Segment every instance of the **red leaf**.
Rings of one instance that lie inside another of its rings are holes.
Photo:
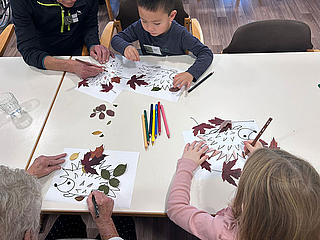
[[[211,164],[209,162],[205,161],[201,164],[201,168],[203,168],[209,171],[210,173],[211,171],[211,166],[210,168]]]
[[[99,91],[101,92],[106,92],[106,93],[110,91],[113,87],[113,86],[110,82],[108,86],[108,84],[101,84],[102,88],[103,89]]]
[[[273,138],[271,142],[270,141],[270,145],[269,148],[272,149],[280,149],[280,147],[278,147],[278,144],[274,138]]]
[[[224,122],[221,124],[219,129],[221,130],[219,131],[220,133],[229,130],[227,129],[232,129],[232,124],[231,120],[227,120],[223,121]]]
[[[106,112],[108,116],[109,116],[113,117],[115,114],[113,110],[107,110]]]
[[[181,89],[178,87],[172,87],[168,90],[171,92],[177,92]]]
[[[84,155],[84,159],[80,161],[83,166],[83,171],[87,173],[98,174],[97,171],[91,166],[99,165],[103,159],[104,159],[106,155],[105,154],[101,154],[101,156],[99,157],[94,156],[92,159],[93,160],[90,160],[92,153],[93,152],[88,152]]]
[[[111,79],[111,83],[112,82],[120,83],[120,79],[122,78],[118,77],[112,77]]]
[[[217,125],[220,125],[225,121],[219,118],[215,117],[214,119],[208,120],[210,123]]]
[[[223,164],[222,173],[222,178],[224,182],[225,180],[231,184],[235,186],[237,186],[233,178],[238,179],[240,179],[239,178],[241,174],[241,169],[239,168],[231,170],[231,169],[235,164],[237,160],[238,159],[234,159],[236,160],[230,161],[227,163],[224,162]]]
[[[193,130],[194,128],[193,132],[195,137],[197,135],[200,130],[201,135],[202,134],[206,133],[205,132],[205,128],[210,129],[215,127],[209,124],[203,123],[200,124],[192,128]]]
[[[133,75],[129,81],[126,83],[132,88],[135,90],[136,89],[136,85],[140,86],[143,85],[148,85],[148,83],[143,80],[137,80],[144,77],[145,77],[145,75],[141,75],[138,77],[135,75]]]
[[[104,148],[102,144],[100,147],[95,147],[97,148],[93,151],[90,151],[91,155],[90,154],[90,158],[98,157],[102,156],[102,154],[104,150]]]
[[[78,82],[78,88],[82,87],[80,86],[89,87],[88,82],[88,80],[84,79],[82,81]]]

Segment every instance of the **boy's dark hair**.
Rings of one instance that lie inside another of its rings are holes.
[[[176,0],[137,0],[137,4],[138,6],[154,12],[158,10],[159,9],[164,9],[164,11],[168,13],[168,16],[175,8],[176,4]]]

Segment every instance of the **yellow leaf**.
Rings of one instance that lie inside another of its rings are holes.
[[[95,131],[91,133],[94,135],[99,135],[103,132],[99,131]]]
[[[69,159],[72,161],[78,158],[79,154],[80,153],[73,153],[70,157]]]

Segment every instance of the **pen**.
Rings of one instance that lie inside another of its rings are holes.
[[[189,93],[192,91],[207,79],[215,72],[212,72],[208,74],[208,75],[198,82],[187,91]]]
[[[251,144],[253,146],[254,146],[261,136],[268,126],[272,120],[272,118],[270,117],[265,124],[258,134],[255,138]],[[248,151],[250,150],[246,149],[245,154],[246,155],[250,152]]]
[[[94,206],[96,218],[99,218],[99,211],[97,203],[94,195],[92,193],[92,201]]]

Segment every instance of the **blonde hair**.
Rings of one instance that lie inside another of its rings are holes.
[[[32,239],[37,239],[40,218],[41,204],[42,201],[41,196],[41,186],[37,179],[28,174],[23,169],[18,169],[12,170],[4,166],[0,166],[0,233],[1,231],[0,239],[11,240],[23,240],[26,231],[31,231]]]
[[[238,232],[237,239],[242,240],[251,240],[255,239],[264,240],[303,240],[320,239],[320,177],[316,170],[307,162],[287,152],[281,150],[259,149],[247,160],[240,178],[239,184],[235,199],[233,203],[233,213],[238,224]]]

